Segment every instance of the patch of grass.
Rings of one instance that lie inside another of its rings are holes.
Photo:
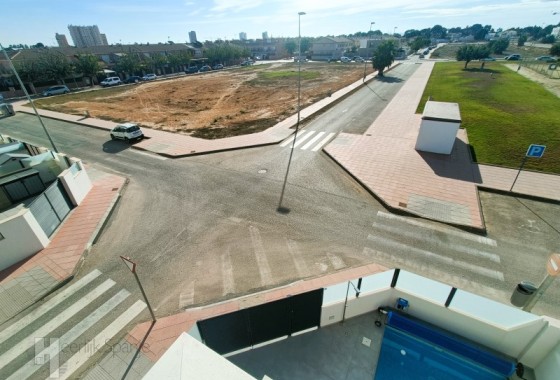
[[[558,118],[560,106],[560,99],[546,90],[540,85],[522,76],[499,63],[487,62],[484,70],[475,69],[463,70],[464,62],[436,63],[425,90],[417,111],[421,113],[429,96],[435,101],[459,103],[462,120],[462,127],[467,130],[469,139],[477,162],[512,167],[519,166],[530,144],[540,144],[548,146],[542,159],[528,159],[524,168],[560,174],[560,124]]]

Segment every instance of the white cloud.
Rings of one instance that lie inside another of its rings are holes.
[[[211,7],[211,11],[219,12],[228,11],[232,11],[236,12],[249,9],[256,8],[264,4],[264,1],[260,0],[214,0],[214,6]]]

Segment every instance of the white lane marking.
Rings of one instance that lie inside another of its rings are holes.
[[[332,265],[333,265],[334,269],[338,270],[343,268],[346,267],[346,266],[342,259],[334,254],[328,253],[327,256]]]
[[[473,241],[491,246],[497,246],[497,242],[495,240],[481,236],[464,232],[454,230],[440,226],[434,225],[430,225],[414,219],[388,213],[380,211],[378,211],[377,216],[387,219],[400,221],[408,224],[423,228],[428,229],[436,230],[451,235],[463,238],[464,239]]]
[[[146,152],[133,149],[131,149],[130,152],[149,157],[160,160],[168,160],[168,157],[166,157],[158,155],[152,153],[148,153]]]
[[[222,271],[223,285],[223,290],[222,295],[225,296],[229,294],[233,294],[235,290],[234,281],[233,269],[230,252],[230,248],[228,246],[226,253],[221,256]]]
[[[314,143],[322,136],[326,133],[324,132],[318,132],[318,134],[316,135],[308,142],[301,148],[301,150],[305,150],[307,149]]]
[[[304,136],[298,136],[298,137],[293,147],[294,148],[298,147],[298,146],[310,137],[316,132],[314,131],[310,131]]]
[[[24,327],[29,325],[48,312],[60,304],[69,297],[98,277],[102,273],[96,269],[85,276],[76,282],[30,313],[19,319],[14,323],[2,331],[0,333],[0,344],[18,332]]]
[[[55,344],[51,340],[49,346],[41,351],[38,355],[35,351],[35,358],[28,362],[8,378],[11,379],[27,379],[42,367],[36,360],[38,358],[45,359],[43,364],[51,363],[49,361],[56,357],[60,360],[60,351],[66,349],[81,335],[110,312],[131,294],[123,288],[122,290],[95,310],[85,318],[61,336]],[[52,378],[59,376],[58,367],[55,372],[50,374]],[[44,347],[45,343],[43,340],[42,344],[35,343],[36,350],[40,347]],[[62,364],[61,368],[63,372],[66,365]],[[78,343],[75,345],[80,348],[81,344]],[[37,337],[41,339],[47,339],[42,337]],[[90,351],[93,346],[89,347]]]
[[[279,146],[284,147],[291,143],[294,139],[295,135],[295,133],[294,133],[286,140],[282,142]],[[302,131],[304,132],[299,131],[301,132],[298,132],[298,138],[300,138],[308,132],[306,131]]]
[[[302,257],[301,251],[297,245],[296,241],[290,240],[291,239],[286,239],[288,250],[291,256],[295,266],[297,272],[299,277],[308,277],[310,274],[306,264]]]
[[[497,263],[501,262],[500,256],[496,254],[491,253],[455,243],[451,244],[445,243],[440,240],[421,233],[416,233],[409,231],[405,231],[400,227],[384,225],[374,222],[372,226],[376,229],[406,237],[430,243],[442,248],[449,249],[467,254],[473,256],[483,258]]]
[[[9,350],[0,356],[0,368],[4,367],[22,353],[34,346],[34,338],[45,337],[93,301],[104,293],[116,283],[112,280],[108,279],[92,291],[59,314],[55,317],[23,339]]]
[[[111,339],[129,323],[142,311],[146,308],[146,304],[139,300],[128,309],[94,338],[81,348],[79,352],[74,355],[65,363],[66,369],[59,379],[62,380],[66,379],[72,376],[74,372],[86,363],[98,351],[102,349],[106,349],[105,346]],[[97,342],[105,342],[105,345],[101,345]]]
[[[195,283],[194,281],[190,281],[187,285],[183,287],[184,291],[180,293],[179,298],[179,308],[185,308],[193,304],[194,303],[195,289]]]
[[[260,273],[261,281],[262,285],[266,286],[272,284],[272,279],[271,270],[266,256],[266,252],[264,248],[261,236],[258,228],[253,226],[249,226],[249,229],[253,247],[255,254],[258,267]]]
[[[389,247],[425,257],[431,259],[437,260],[446,264],[463,269],[468,270],[481,275],[502,281],[504,281],[503,273],[498,271],[470,264],[466,262],[458,260],[421,249],[413,247],[387,239],[378,236],[368,235],[368,240],[376,242]]]
[[[336,133],[329,133],[329,135],[324,138],[321,142],[312,149],[313,152],[315,152],[322,148],[335,134]]]

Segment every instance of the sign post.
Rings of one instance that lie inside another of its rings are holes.
[[[544,145],[531,144],[528,149],[524,158],[523,159],[513,183],[509,191],[511,192],[526,162],[527,158],[531,157],[532,158],[541,158],[543,155],[546,148],[546,146]]]
[[[137,263],[133,262],[129,257],[120,256],[120,257],[128,268],[134,275],[139,287],[147,305],[151,315],[154,322],[156,321],[156,318],[142,286],[138,277],[136,270]]]

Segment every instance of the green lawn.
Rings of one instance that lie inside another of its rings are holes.
[[[537,84],[496,62],[486,63],[485,70],[481,71],[479,62],[470,62],[468,70],[463,70],[464,62],[436,63],[417,112],[421,113],[428,97],[436,101],[459,103],[462,119],[462,127],[467,130],[469,141],[473,149],[474,158],[477,162],[511,167],[515,168],[519,166],[530,144],[540,144],[548,146],[542,159],[528,159],[525,168],[535,170],[560,174],[560,99]]]

